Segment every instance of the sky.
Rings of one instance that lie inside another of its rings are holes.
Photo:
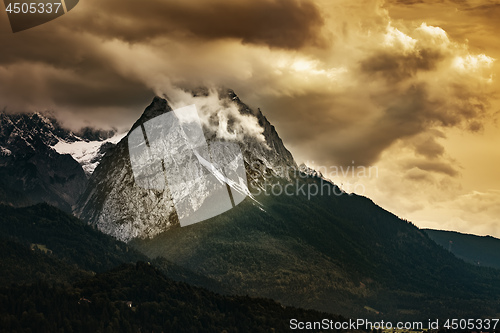
[[[184,96],[179,90],[203,86],[232,88],[246,104],[262,109],[298,162],[314,167],[348,191],[365,195],[384,208],[420,227],[451,230],[500,237],[500,187],[499,72],[500,46],[499,29],[500,1],[484,0],[228,0],[143,1],[121,0],[85,0],[65,15],[43,25],[13,34],[4,10],[0,15],[0,107],[9,112],[51,111],[67,126],[73,128],[85,126],[129,128],[155,95],[167,95],[175,105]]]

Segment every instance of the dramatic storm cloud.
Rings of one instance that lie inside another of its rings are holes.
[[[378,176],[367,179],[331,177],[338,183],[355,182],[357,189],[391,211],[420,225],[500,234],[496,226],[494,203],[499,198],[500,179],[496,173],[500,159],[497,147],[500,136],[494,124],[500,105],[497,98],[500,44],[497,37],[500,4],[495,1],[402,1],[295,0],[175,1],[87,0],[66,15],[44,25],[15,34],[11,33],[6,16],[2,15],[0,25],[0,106],[10,112],[53,110],[67,126],[119,127],[125,130],[134,122],[155,94],[166,96],[177,105],[184,105],[189,99],[182,89],[201,87],[229,87],[254,108],[259,107],[274,125],[298,161],[326,167],[378,166]],[[247,135],[260,136],[255,123],[243,117],[237,121]],[[234,109],[224,106],[219,117],[237,117]],[[202,103],[208,108],[218,105],[209,95]]]
[[[305,45],[321,43],[317,32],[324,22],[316,5],[309,1],[284,0],[228,1],[185,1],[181,2],[153,0],[144,2],[117,0],[112,0],[99,3],[99,9],[92,15],[75,20],[76,27],[80,28],[85,24],[92,33],[111,38],[118,38],[133,43],[142,42],[167,35],[173,35],[199,38],[212,40],[230,38],[236,39],[245,43],[260,44],[278,48],[297,49]]]

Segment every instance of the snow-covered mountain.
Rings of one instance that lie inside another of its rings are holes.
[[[88,178],[99,162],[105,151],[117,141],[114,131],[103,131],[86,128],[76,133],[62,127],[55,118],[46,116],[40,113],[22,114],[8,114],[4,112],[0,114],[0,202],[17,206],[22,206],[39,202],[46,202],[69,212],[76,201],[87,185]]]
[[[79,138],[75,141],[61,140],[52,146],[59,154],[70,154],[82,167],[88,177],[90,177],[106,152],[123,138],[127,133],[122,134],[116,134],[109,138],[105,139],[91,141]]]
[[[116,147],[108,151],[90,179],[88,187],[77,203],[75,214],[84,220],[97,226],[101,230],[119,239],[127,241],[133,238],[142,238],[153,237],[179,223],[172,199],[171,188],[166,190],[149,190],[141,188],[136,184],[130,161],[128,138],[135,128],[160,115],[173,110],[165,99],[155,97],[139,119],[132,127],[128,135],[118,143]],[[297,168],[292,156],[284,146],[276,131],[259,110],[252,110],[240,100],[232,90],[221,90],[217,92],[193,92],[194,102],[199,104],[199,112],[202,118],[205,135],[214,155],[223,155],[213,143],[220,140],[238,143],[243,154],[248,182],[273,170],[286,173],[289,168]],[[188,203],[194,211],[210,197],[210,189],[200,182],[190,185],[191,189],[196,188],[194,192],[185,188],[175,189],[184,193],[175,193],[179,197],[189,197]]]

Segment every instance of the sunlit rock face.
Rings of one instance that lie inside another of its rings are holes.
[[[249,194],[248,185],[265,172],[275,172],[286,177],[288,169],[296,167],[293,157],[285,147],[275,130],[259,110],[255,111],[240,101],[232,90],[221,90],[217,92],[206,92],[198,95],[193,100],[201,119],[199,125],[203,132],[196,132],[197,126],[184,128],[172,120],[174,112],[166,100],[156,97],[124,138],[113,148],[107,152],[91,177],[89,185],[76,205],[75,215],[94,225],[104,232],[125,241],[135,238],[146,238],[155,236],[176,224],[187,225],[218,214],[238,204]],[[159,157],[150,154],[163,156],[163,163],[158,163]]]
[[[250,194],[247,183],[247,179],[241,151],[237,143],[217,141],[212,140],[210,144],[206,141],[201,121],[195,104],[168,112],[149,120],[140,126],[131,131],[128,137],[128,147],[130,160],[136,184],[142,188],[160,191],[169,190],[171,195],[181,227],[199,222],[224,213],[243,201],[246,196]]]

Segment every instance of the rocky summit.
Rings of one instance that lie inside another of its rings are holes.
[[[173,225],[180,224],[174,205],[170,188],[153,190],[143,188],[137,184],[130,161],[130,155],[128,143],[131,133],[138,127],[160,115],[173,111],[167,100],[156,96],[125,137],[105,155],[90,179],[88,188],[80,198],[76,206],[75,214],[83,220],[95,225],[104,232],[125,241],[135,238],[151,238],[167,230]],[[193,93],[195,104],[199,99],[199,112],[203,122],[203,130],[208,144],[215,150],[216,143],[222,140],[238,144],[242,151],[247,177],[250,180],[269,170],[284,170],[297,167],[290,152],[286,149],[276,131],[260,110],[253,110],[243,103],[232,90],[219,90],[215,92]],[[191,201],[202,203],[209,198],[210,192],[202,183],[190,185],[198,190],[187,193],[179,193],[180,197],[191,196]],[[251,126],[253,130],[246,130],[245,126]],[[216,94],[216,103],[213,102],[214,94]],[[175,142],[169,144],[175,146]]]

